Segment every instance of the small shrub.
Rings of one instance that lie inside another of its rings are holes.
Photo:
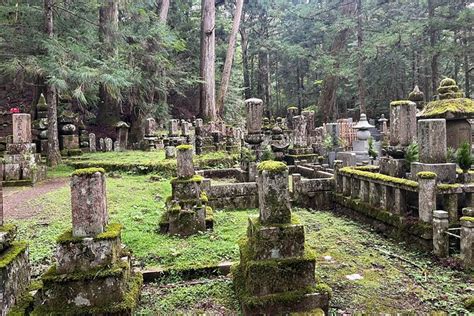
[[[473,157],[471,153],[471,148],[468,142],[463,142],[459,148],[458,149],[456,155],[456,161],[461,169],[462,169],[464,173],[467,173],[474,161]]]
[[[368,140],[368,154],[371,158],[375,160],[377,158],[378,154],[376,150],[375,151],[374,140],[372,137],[369,137]]]
[[[419,148],[417,143],[416,142],[412,142],[407,148],[405,154],[405,159],[409,167],[411,164],[411,163],[419,161]]]
[[[323,146],[326,150],[330,151],[333,147],[334,145],[332,136],[328,134],[329,135],[326,135],[323,141]]]

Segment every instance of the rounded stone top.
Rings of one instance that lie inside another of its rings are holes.
[[[395,101],[392,101],[390,104],[390,106],[394,107],[399,106],[408,106],[412,105],[415,106],[417,105],[413,102],[409,100],[399,100]]]
[[[42,92],[38,101],[37,106],[40,110],[47,110],[48,107],[47,104],[45,97],[43,94]]]
[[[373,128],[374,126],[368,123],[366,114],[361,113],[363,114],[360,115],[360,119],[358,123],[354,126],[352,127],[355,129],[359,129],[361,130]]]
[[[433,212],[433,216],[434,218],[443,219],[448,219],[449,217],[449,216],[448,212],[440,210],[437,210]]]
[[[115,127],[118,128],[130,128],[130,125],[123,121],[120,121],[116,123]]]
[[[411,101],[419,102],[424,100],[424,94],[419,88],[416,84],[412,92],[409,93],[408,99]]]
[[[183,144],[178,146],[175,148],[179,151],[186,151],[191,150],[194,148],[192,147],[194,146],[190,145]]]
[[[463,216],[474,217],[474,209],[472,208],[463,208],[462,211]]]
[[[423,109],[418,115],[418,117],[425,118],[437,118],[456,119],[460,119],[464,118],[467,119],[474,118],[474,101],[470,99],[466,98],[453,98],[451,99],[447,99],[434,101],[427,103]]]
[[[456,81],[454,79],[448,78],[444,78],[446,79],[441,80],[440,85],[442,87],[449,86],[453,86],[457,85]]]
[[[81,177],[91,176],[97,173],[105,174],[105,170],[103,168],[99,168],[93,167],[92,168],[88,168],[80,169],[75,170],[71,175],[72,176],[83,176]]]
[[[381,114],[381,116],[379,120],[377,121],[382,123],[384,122],[387,122],[388,121],[387,117],[386,119],[384,114]]]
[[[269,161],[264,161],[258,164],[257,169],[261,172],[266,171],[272,173],[282,173],[288,170],[287,166],[285,163],[277,161],[267,160]]]
[[[245,100],[245,103],[248,104],[263,104],[263,100],[261,99],[255,98],[252,98]]]

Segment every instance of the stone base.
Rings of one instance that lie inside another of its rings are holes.
[[[306,160],[306,161],[310,163],[313,162],[317,162],[318,160],[318,155],[316,154],[306,154],[294,155],[290,154],[285,156],[284,161],[288,163],[286,164],[293,165],[294,165],[296,161]]]
[[[415,162],[411,164],[411,179],[417,182],[417,173],[422,172],[433,172],[437,174],[437,181],[444,183],[455,183],[457,174],[456,173],[456,163],[451,163],[429,164]]]
[[[63,276],[54,274],[52,270],[49,271],[49,280],[45,282],[43,288],[38,291],[35,302],[35,307],[31,315],[35,316],[46,315],[86,315],[103,316],[101,315],[127,316],[132,315],[139,301],[141,287],[143,283],[143,277],[140,273],[130,275],[129,266],[123,270],[118,267],[113,267],[109,270],[79,275],[72,274]]]
[[[30,280],[30,273],[28,255],[28,248],[26,243],[16,242],[12,242],[9,247],[0,252],[0,315],[6,315],[8,311],[16,302],[22,294],[26,291],[29,286]]]
[[[293,148],[289,149],[289,154],[292,155],[305,155],[314,154],[313,148],[311,147],[307,147],[305,148]]]
[[[4,250],[11,246],[11,245],[14,241],[17,233],[17,228],[15,225],[10,224],[6,225],[0,226],[0,253]]]
[[[78,149],[80,148],[79,141],[79,136],[77,135],[62,135],[59,137],[60,147],[62,149]]]
[[[205,229],[213,229],[213,223],[214,225],[212,209],[210,207],[202,206],[194,207],[190,209],[171,209],[167,210],[159,224],[160,229],[160,233],[180,236],[185,237],[199,233],[207,230]]]
[[[120,237],[122,226],[118,224],[110,224],[104,233],[100,234],[95,238],[73,238],[70,230],[59,237],[55,255],[56,262],[58,263],[57,270],[58,273],[71,273],[75,271],[82,271],[86,272],[90,270],[109,265],[119,260],[122,252],[121,238]]]

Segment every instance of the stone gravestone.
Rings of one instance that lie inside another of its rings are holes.
[[[105,144],[105,151],[108,152],[112,152],[113,150],[113,140],[110,138],[105,138],[104,142]]]
[[[114,315],[131,315],[132,310],[136,307],[141,285],[143,280],[141,274],[132,271],[130,253],[122,251],[121,236],[122,226],[118,224],[108,224],[108,216],[105,185],[105,172],[102,168],[77,169],[72,176],[71,183],[72,229],[59,236],[55,254],[55,266],[42,276],[43,287],[38,291],[33,312],[36,315],[61,315],[65,311],[73,310],[75,315],[102,315],[109,314],[112,310]]]
[[[249,225],[247,231],[247,238],[240,245],[240,263],[233,272],[236,292],[241,302],[243,313],[247,315],[260,314],[274,315],[279,314],[289,314],[295,312],[314,312],[319,308],[327,312],[329,304],[330,289],[325,285],[316,286],[315,273],[315,256],[305,243],[305,236],[304,227],[291,212],[290,199],[288,188],[288,168],[284,163],[272,161],[265,161],[258,165],[259,218],[249,218]]]
[[[399,101],[395,101],[390,103],[390,145],[398,147],[405,147],[409,145],[416,139],[417,131],[417,126],[416,115],[417,111],[415,103],[407,100],[403,100]]]
[[[20,113],[16,113],[12,115],[13,127],[13,144],[26,143],[32,143],[31,122],[31,118],[30,114]]]
[[[151,137],[155,135],[157,128],[156,120],[153,118],[148,118],[147,120],[146,118],[145,131],[145,136]]]
[[[121,146],[120,141],[119,142],[118,140],[113,143],[114,150],[115,152],[119,152],[121,151],[121,147],[119,146]]]
[[[169,119],[169,127],[168,132],[170,137],[175,137],[179,136],[179,120],[175,119],[171,119],[170,121]]]
[[[246,105],[247,113],[247,132],[250,134],[260,133],[262,129],[263,107],[263,101],[260,99],[253,98],[245,101]]]
[[[189,145],[181,145],[176,147],[177,151],[177,177],[171,180],[172,191],[172,195],[166,205],[166,211],[159,225],[161,233],[168,233],[172,235],[189,236],[213,227],[212,209],[207,206],[207,197],[202,188],[203,177],[195,175],[193,163],[193,148]]]
[[[100,138],[99,141],[99,150],[102,152],[106,151],[105,150],[105,142],[103,138]]]
[[[95,152],[97,151],[96,144],[96,135],[94,133],[90,133],[89,136],[89,144],[90,152]]]

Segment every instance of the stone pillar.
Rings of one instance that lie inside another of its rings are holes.
[[[187,178],[192,177],[195,173],[193,162],[193,147],[189,145],[181,145],[177,147],[176,146],[177,152],[177,176],[181,178]]]
[[[421,172],[417,174],[417,176],[419,185],[418,189],[419,213],[419,217],[422,222],[432,223],[433,213],[436,207],[436,201],[437,183],[436,174],[431,172]]]
[[[412,141],[416,139],[417,129],[417,124],[416,115],[417,111],[415,103],[410,101],[395,101],[390,104],[390,146],[407,147]]]
[[[104,142],[105,144],[105,151],[108,152],[112,152],[113,150],[113,140],[110,138],[105,138]]]
[[[176,157],[176,147],[172,146],[166,146],[165,149],[165,159],[172,159]]]
[[[102,152],[106,151],[105,150],[105,142],[103,138],[100,138],[99,141],[99,150]]]
[[[108,221],[108,217],[106,195],[105,171],[100,168],[91,168],[87,169],[80,169],[75,171],[72,176],[71,183],[71,194],[73,237],[93,237],[100,233],[104,232],[104,229]]]
[[[96,135],[94,133],[90,133],[89,136],[89,146],[90,152],[95,152],[97,151],[96,144]]]
[[[307,133],[307,135],[311,135],[314,131],[315,127],[315,112],[313,111],[304,111],[300,114],[305,118]]]
[[[369,189],[369,182],[364,180],[362,180],[360,181],[360,185],[359,196],[361,201],[365,203],[369,203],[370,196]]]
[[[351,188],[351,197],[352,199],[356,199],[359,198],[360,190],[361,181],[360,180],[356,178],[352,178],[351,183],[352,187]]]
[[[3,185],[1,180],[0,182],[0,226],[3,226],[4,224],[4,218],[3,201]]]
[[[344,175],[342,176],[343,184],[343,195],[346,196],[351,196],[351,188],[352,184],[351,177],[348,175]]]
[[[288,168],[283,162],[267,161],[259,164],[257,168],[258,172],[257,182],[259,199],[259,208],[260,220],[262,224],[286,224],[291,222],[291,212],[290,199],[288,187]]]
[[[474,268],[474,217],[463,216],[465,217],[461,217],[461,235],[460,233],[461,239],[461,257],[463,264],[466,269]]]
[[[369,202],[371,206],[376,208],[380,207],[380,202],[381,198],[379,184],[369,181]]]
[[[298,115],[298,108],[296,107],[289,107],[287,110],[286,122],[287,124],[288,129],[292,130],[293,129],[294,129],[293,121],[293,117]]]
[[[380,208],[383,210],[387,210],[388,208],[388,202],[389,200],[387,195],[389,194],[389,190],[388,190],[386,185],[382,184],[379,184],[380,198]]]
[[[146,119],[145,130],[145,136],[155,136],[156,128],[157,127],[156,120],[153,118],[148,118]]]
[[[454,223],[458,221],[458,195],[456,194],[448,194],[444,195],[444,208],[447,213],[448,211],[449,217],[449,221],[450,223]]]
[[[305,117],[301,115],[302,116],[297,116],[293,117],[293,130],[294,128],[293,137],[294,141],[293,142],[294,147],[297,147],[302,148],[307,147],[307,125]]]
[[[249,134],[260,133],[262,128],[263,108],[263,100],[256,98],[246,99],[245,103],[247,112],[247,130]]]
[[[444,258],[449,256],[449,237],[447,234],[449,226],[449,222],[448,217],[449,217],[448,212],[438,210],[433,212],[433,248],[434,254],[439,257]]]
[[[335,184],[336,192],[337,194],[341,194],[343,191],[343,177],[340,173],[339,171],[343,166],[343,162],[339,160],[335,160],[337,161],[334,161],[334,172]]]
[[[12,115],[13,140],[13,144],[24,143],[32,143],[31,122],[31,115],[24,113],[16,113]]]
[[[418,135],[419,153],[420,163],[446,163],[447,146],[446,137],[446,119],[424,119],[418,121]]]
[[[392,210],[394,214],[402,215],[406,214],[407,209],[406,198],[406,192],[403,190],[398,188],[394,188],[394,202]]]

